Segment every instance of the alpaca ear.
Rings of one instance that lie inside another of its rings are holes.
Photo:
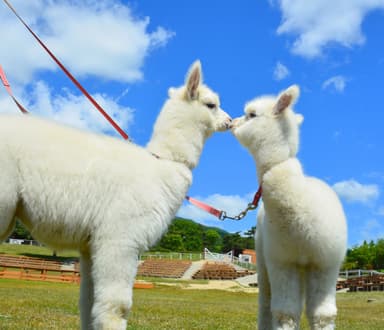
[[[189,100],[193,100],[197,98],[198,96],[198,88],[202,82],[202,74],[201,65],[200,61],[196,60],[192,65],[188,73],[185,84],[186,86],[186,98]]]
[[[274,113],[278,115],[291,106],[295,103],[300,93],[300,88],[296,85],[292,85],[287,89],[279,95],[278,101],[274,107]]]

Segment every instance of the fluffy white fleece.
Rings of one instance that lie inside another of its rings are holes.
[[[296,157],[299,141],[299,126],[303,119],[301,115],[295,114],[291,108],[299,94],[299,87],[292,86],[276,97],[270,96],[260,97],[248,103],[245,108],[245,116],[234,120],[233,131],[236,137],[249,151],[255,159],[259,181],[263,188],[263,206],[259,211],[256,240],[259,291],[259,303],[258,326],[259,330],[278,329],[298,329],[304,302],[311,329],[333,329],[337,310],[335,300],[336,283],[340,266],[345,253],[347,232],[345,216],[337,195],[327,184],[315,178],[304,175],[300,162]]]
[[[169,96],[156,122],[152,138],[145,148],[115,138],[83,132],[28,115],[0,115],[0,240],[6,239],[13,230],[16,216],[23,222],[35,238],[56,250],[65,249],[78,249],[81,254],[81,290],[80,305],[82,329],[126,329],[127,318],[132,302],[132,289],[137,269],[138,254],[152,245],[162,236],[181,204],[192,181],[192,170],[197,164],[205,141],[214,131],[224,131],[229,127],[231,119],[220,107],[218,96],[203,84],[200,62],[196,61],[191,67],[184,86],[177,89],[170,89]]]

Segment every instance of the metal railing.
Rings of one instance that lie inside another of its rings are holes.
[[[339,272],[339,276],[347,279],[349,278],[358,277],[366,275],[371,275],[369,276],[376,275],[383,275],[384,273],[379,272],[375,270],[367,270],[357,269],[355,270],[349,270],[341,271]]]
[[[170,253],[162,252],[156,252],[150,253],[152,252],[146,252],[148,253],[144,253],[139,256],[139,260],[155,259],[176,260],[184,260],[197,261],[203,259],[203,257],[202,253],[182,253],[168,252]]]
[[[20,239],[14,238],[10,238],[6,240],[5,243],[16,245],[29,245],[38,246],[42,246],[44,245],[35,240]]]

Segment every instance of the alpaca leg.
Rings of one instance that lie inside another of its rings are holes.
[[[272,296],[271,303],[273,330],[292,330],[299,329],[300,318],[303,304],[303,290],[302,279],[300,271],[294,267],[288,267],[273,265],[268,265],[268,271],[271,287]]]
[[[312,330],[333,330],[335,327],[335,320],[337,312],[336,301],[336,287],[338,272],[338,268],[336,269],[332,269],[317,271],[311,271],[307,273],[306,278],[307,289],[306,300],[306,312]]]
[[[15,175],[7,170],[7,165],[2,170],[0,174],[0,184],[1,188],[0,193],[0,242],[8,238],[12,232],[16,223],[15,218],[15,214],[18,201],[18,196],[16,188],[16,184],[13,180],[15,179]],[[3,164],[3,160],[0,158],[1,163]]]
[[[91,312],[93,304],[94,296],[94,291],[92,275],[91,271],[92,269],[92,262],[90,256],[88,252],[81,252],[80,265],[81,282],[80,289],[80,301],[81,327],[82,330],[92,330]]]
[[[258,329],[263,329],[268,330],[272,329],[272,325],[271,302],[271,294],[270,285],[266,268],[264,262],[260,260],[261,258],[260,254],[258,254],[257,267],[258,271],[257,275],[258,287],[259,291],[258,298]]]
[[[257,279],[259,292],[258,295],[258,329],[272,330],[271,299],[271,293],[269,280],[264,258],[262,244],[262,238],[258,230],[256,233],[256,240],[257,262]],[[258,223],[261,224],[261,220],[258,220]]]
[[[134,249],[128,248],[122,244],[117,246],[115,242],[108,242],[108,244],[103,244],[97,247],[94,255],[92,272],[94,281],[94,302],[92,310],[93,328],[99,330],[125,330],[127,325],[127,319],[132,303],[132,290],[137,270],[138,262],[138,252]]]

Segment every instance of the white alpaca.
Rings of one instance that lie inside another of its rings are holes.
[[[126,329],[127,319],[132,302],[132,289],[137,269],[137,260],[139,252],[147,249],[163,235],[183,200],[192,180],[191,170],[197,165],[205,141],[214,131],[223,131],[230,127],[231,118],[220,108],[219,97],[203,84],[200,62],[195,62],[186,78],[186,85],[177,89],[170,89],[169,96],[155,124],[153,136],[145,149],[116,138],[82,132],[27,115],[27,116],[0,115],[0,239],[5,240],[13,230],[16,216],[24,223],[34,237],[54,249],[78,249],[81,254],[81,285],[80,304],[82,329]]]
[[[263,189],[263,206],[259,211],[256,240],[259,292],[258,328],[262,330],[275,329],[298,329],[303,306],[305,301],[307,316],[312,329],[333,329],[337,310],[335,300],[336,283],[340,265],[345,254],[347,233],[344,213],[338,198],[332,189],[323,182],[315,178],[305,176],[300,163],[296,157],[299,141],[299,127],[303,117],[293,112],[291,107],[299,95],[299,87],[292,86],[277,97],[266,96],[258,98],[248,103],[245,108],[245,116],[236,119],[233,124],[233,133],[243,146],[247,148],[253,156],[256,163],[258,179]]]

